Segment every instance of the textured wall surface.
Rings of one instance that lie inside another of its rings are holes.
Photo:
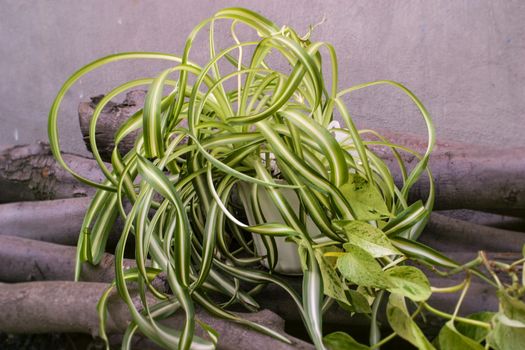
[[[2,0],[0,4],[0,78],[0,143],[26,143],[47,138],[46,126],[48,110],[57,91],[68,76],[81,66],[101,56],[122,51],[159,51],[180,53],[186,36],[192,27],[218,9],[228,6],[245,6],[257,11],[281,25],[288,24],[302,33],[326,15],[326,22],[315,30],[313,39],[333,42],[338,52],[342,87],[379,79],[391,79],[404,83],[422,99],[434,118],[439,138],[456,140],[493,146],[525,146],[525,1],[335,1],[331,0],[309,1],[155,1],[151,0],[93,1],[56,1]],[[386,86],[362,91],[348,98],[350,109],[360,127],[388,128],[423,133],[424,127],[414,108],[402,94]],[[67,149],[78,152],[83,151],[77,119],[76,108],[79,101],[104,91],[128,79],[155,75],[163,66],[156,64],[128,63],[113,65],[83,79],[71,91],[62,110],[61,129],[62,140]]]

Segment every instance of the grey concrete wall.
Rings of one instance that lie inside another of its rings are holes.
[[[41,1],[1,0],[0,5],[0,143],[26,143],[47,138],[46,126],[48,110],[57,91],[68,76],[81,66],[101,56],[117,52],[142,50],[180,53],[186,36],[194,25],[218,9],[228,6],[245,6],[260,12],[281,25],[287,24],[302,32],[325,15],[327,21],[315,31],[313,39],[333,42],[338,52],[342,87],[378,79],[390,79],[400,81],[417,93],[432,114],[440,138],[497,146],[525,146],[525,1],[335,1],[331,0],[309,1],[144,1],[73,1],[67,0]],[[377,127],[422,132],[423,125],[413,107],[403,95],[388,88],[379,87],[357,93],[348,99],[350,110],[361,127]],[[61,118],[61,135],[66,149],[79,152],[83,150],[75,112],[78,102],[130,78],[150,76],[162,69],[160,65],[132,63],[114,65],[82,80],[67,97]]]

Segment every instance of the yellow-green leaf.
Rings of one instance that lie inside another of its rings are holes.
[[[346,296],[344,286],[342,281],[335,269],[335,266],[332,266],[323,255],[322,251],[316,249],[315,254],[321,273],[323,281],[324,294],[336,300],[347,304],[349,303]]]
[[[390,296],[387,306],[387,318],[390,325],[397,335],[409,342],[420,350],[435,350],[434,346],[429,342],[421,330],[409,314],[406,307],[403,296],[393,293]]]
[[[337,267],[341,273],[346,279],[355,284],[363,286],[385,288],[387,285],[387,281],[381,267],[374,257],[365,250],[357,246],[350,244],[345,245],[349,251],[337,259]]]
[[[390,286],[387,288],[390,292],[399,294],[407,297],[415,301],[423,301],[428,299],[432,294],[429,281],[422,271],[412,266],[395,266],[385,271]]]
[[[374,220],[386,217],[390,217],[391,215],[385,203],[385,201],[378,189],[372,185],[364,178],[358,174],[349,174],[348,182],[341,186],[340,190],[346,198],[355,214],[356,218],[363,221]]]
[[[502,350],[516,350],[523,349],[523,344],[525,344],[525,303],[509,294],[503,290],[498,292],[500,303],[500,309],[494,318],[495,322],[495,326],[489,337],[489,342],[495,349]]]
[[[478,342],[480,342],[485,339],[489,331],[487,328],[482,327],[462,322],[458,322],[456,325],[456,329],[462,334]],[[466,317],[470,319],[490,323],[494,317],[495,313],[493,312],[477,312]]]
[[[439,344],[440,350],[484,350],[484,347],[477,342],[463,335],[456,329],[452,320],[446,323],[441,330],[439,334]]]
[[[374,257],[380,257],[390,255],[401,254],[392,244],[387,236],[383,232],[383,231],[365,222],[359,221],[349,221],[340,222],[340,223],[350,243],[356,245],[365,250]]]
[[[343,332],[334,332],[324,337],[323,341],[326,346],[329,350],[366,350],[370,349],[369,347],[359,343],[349,335]]]

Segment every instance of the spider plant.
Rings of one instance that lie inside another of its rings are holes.
[[[278,285],[286,291],[300,313],[311,340],[319,350],[347,335],[336,334],[323,339],[323,313],[334,301],[352,312],[371,314],[370,346],[377,346],[387,341],[378,333],[377,316],[386,291],[390,291],[389,314],[398,335],[414,343],[429,343],[419,332],[407,336],[402,329],[416,327],[405,306],[405,298],[421,304],[431,295],[430,285],[421,271],[402,262],[410,258],[453,269],[457,264],[415,241],[424,226],[434,201],[431,173],[426,166],[434,144],[434,129],[429,114],[417,97],[401,84],[391,81],[377,81],[339,90],[336,52],[330,43],[310,41],[309,34],[303,37],[287,26],[280,27],[260,15],[245,9],[228,7],[196,26],[187,38],[182,55],[151,52],[133,52],[111,55],[93,62],[74,73],[60,89],[49,114],[49,139],[56,160],[79,180],[98,189],[86,213],[78,243],[76,279],[84,262],[99,264],[110,229],[119,215],[126,222],[116,249],[116,280],[100,300],[101,336],[105,339],[106,303],[112,289],[116,289],[129,308],[133,320],[123,338],[123,348],[128,348],[133,335],[138,331],[166,349],[212,349],[218,337],[212,329],[200,323],[210,334],[206,339],[193,335],[196,324],[194,305],[199,304],[212,315],[237,322],[287,342],[287,338],[270,329],[241,318],[228,310],[234,303],[252,311],[258,309],[257,294],[269,283]],[[167,61],[171,66],[154,77],[128,81],[108,92],[95,109],[90,128],[90,148],[107,180],[99,184],[71,170],[61,156],[57,121],[59,108],[68,90],[84,75],[104,65],[131,59]],[[344,100],[347,94],[378,85],[388,85],[399,90],[417,106],[428,129],[428,146],[424,155],[392,143],[375,131],[357,129]],[[98,119],[105,105],[113,98],[140,85],[148,88],[144,107],[128,119],[116,133],[110,168],[100,157],[95,138]],[[297,293],[276,271],[282,239],[295,244],[302,272],[302,293]],[[402,185],[395,184],[390,170],[373,151],[376,147],[387,147],[398,161],[403,177]],[[411,203],[408,199],[409,191],[425,172],[430,184],[429,198]],[[208,62],[199,65],[191,60],[194,45],[200,37],[208,41]],[[124,137],[139,128],[143,131],[131,151],[122,155],[117,147]],[[158,321],[178,312],[185,314],[185,325],[179,330],[168,329]],[[124,253],[130,242],[133,235],[136,268],[123,269]],[[280,215],[279,220],[268,220],[260,206],[263,194]],[[411,170],[405,167],[398,152],[412,152],[419,161]],[[151,281],[162,272],[169,283],[169,293],[156,288]],[[218,25],[229,26],[230,38],[216,38],[215,30]],[[237,192],[240,187],[247,189],[245,207],[239,202]],[[142,305],[133,304],[130,287],[137,288]],[[337,115],[342,127],[330,128]],[[314,236],[306,222],[313,222],[317,232]],[[290,205],[290,192],[299,205]],[[335,135],[344,136],[345,142],[337,142]],[[245,216],[253,217],[253,223],[246,222]],[[157,299],[153,304],[146,294]]]

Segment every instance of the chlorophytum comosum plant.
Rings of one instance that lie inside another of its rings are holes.
[[[428,279],[419,269],[405,262],[411,260],[456,271],[465,268],[417,241],[433,206],[434,192],[428,162],[434,143],[434,127],[426,109],[414,94],[398,82],[377,81],[339,90],[337,60],[334,48],[327,42],[311,42],[308,35],[301,37],[290,27],[280,27],[258,14],[245,9],[228,8],[201,23],[188,35],[182,56],[152,52],[133,52],[111,55],[92,62],[72,75],[59,91],[49,114],[49,138],[55,159],[77,179],[98,189],[87,211],[79,237],[75,279],[79,278],[83,263],[99,264],[105,250],[108,235],[118,216],[126,222],[115,250],[116,279],[99,301],[100,336],[107,341],[105,330],[107,298],[115,288],[128,306],[132,321],[123,337],[123,348],[129,348],[131,339],[137,331],[168,349],[215,349],[218,333],[195,318],[196,303],[214,316],[235,321],[288,343],[288,338],[266,327],[238,317],[230,311],[233,306],[252,311],[258,310],[257,294],[269,283],[285,289],[301,316],[311,340],[317,349],[370,348],[357,343],[346,333],[339,332],[323,337],[323,312],[335,303],[350,312],[370,315],[370,347],[376,349],[398,335],[419,348],[433,348],[412,318],[423,309],[468,325],[479,325],[479,321],[448,315],[426,304],[432,292]],[[108,92],[97,105],[91,121],[90,142],[93,154],[107,180],[99,184],[74,172],[61,157],[57,117],[66,92],[84,75],[104,65],[136,59],[166,61],[171,66],[154,77],[128,81]],[[376,85],[389,85],[400,90],[419,110],[428,130],[428,146],[424,155],[392,143],[373,130],[357,130],[344,99],[347,94]],[[120,94],[144,85],[148,90],[144,107],[128,119],[116,133],[110,168],[100,157],[96,142],[97,121],[105,105]],[[302,292],[296,292],[274,268],[279,260],[278,236],[296,244],[302,272]],[[397,186],[387,165],[372,151],[376,147],[390,148],[403,174],[403,183]],[[429,197],[412,203],[407,199],[411,187],[423,176],[430,184]],[[265,192],[283,220],[267,221],[261,208],[260,190]],[[388,319],[394,333],[383,338],[379,332],[378,317],[380,303],[387,303]],[[190,59],[198,38],[207,40],[207,62],[199,65]],[[143,130],[131,152],[120,154],[118,144],[134,130]],[[186,316],[182,329],[169,329],[158,321],[178,312]],[[248,223],[237,193],[241,185],[248,189],[252,222]],[[399,151],[415,154],[419,162],[409,170],[399,156]],[[130,244],[134,244],[135,268],[124,268],[123,261]],[[162,273],[170,290],[159,290],[152,281]],[[215,27],[227,26],[230,38],[215,38]],[[262,256],[253,243],[256,236],[262,240],[266,253]],[[208,331],[209,337],[203,338],[193,335],[197,325]],[[310,219],[320,233],[314,238],[305,225]],[[140,308],[133,302],[131,289],[139,291]],[[298,207],[290,206],[289,190],[298,198]],[[408,312],[407,301],[416,306],[415,313]],[[342,126],[331,128],[337,116]],[[337,142],[335,135],[344,136],[344,141]]]

